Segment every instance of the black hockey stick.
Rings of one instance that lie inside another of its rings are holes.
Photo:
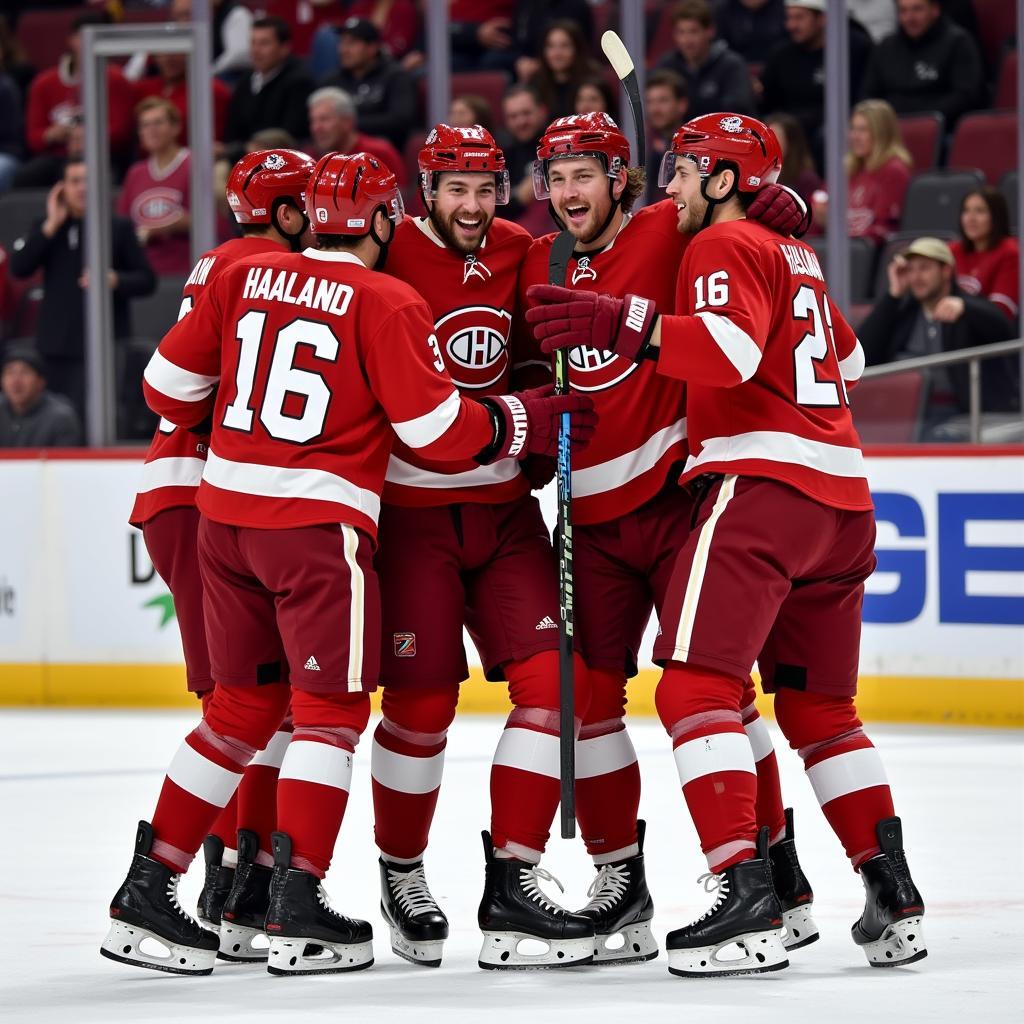
[[[602,50],[625,89],[629,100],[634,126],[636,146],[635,150],[636,166],[646,168],[646,141],[643,109],[639,89],[639,85],[633,61],[617,33],[610,30],[603,33],[601,40]]]
[[[575,838],[575,757],[574,670],[573,557],[571,507],[571,455],[569,414],[563,414],[559,430],[557,466],[559,593],[560,611],[560,718],[559,722],[561,835],[565,839]],[[564,287],[576,239],[569,231],[563,230],[554,238],[549,257],[548,284]],[[560,349],[554,354],[555,388],[557,394],[567,394],[569,390],[567,349]]]

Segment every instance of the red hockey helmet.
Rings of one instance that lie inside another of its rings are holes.
[[[439,174],[445,172],[493,173],[495,181],[497,205],[507,204],[510,196],[510,183],[503,153],[488,130],[478,124],[468,128],[461,128],[439,123],[431,130],[418,156],[420,182],[425,198],[432,200],[436,198]]]
[[[306,154],[290,149],[270,149],[247,154],[236,163],[229,174],[226,187],[226,198],[238,224],[271,224],[273,207],[276,200],[283,198],[292,200],[300,212],[305,210],[304,192],[315,162]]]
[[[364,152],[349,155],[333,152],[322,156],[313,169],[306,195],[306,209],[312,232],[322,234],[334,234],[359,237],[370,233],[373,216],[379,208],[397,224],[404,215],[404,206],[395,175],[377,158]]]
[[[545,130],[537,149],[537,159],[534,164],[534,191],[538,199],[550,198],[547,167],[551,160],[584,156],[596,156],[602,159],[607,176],[614,179],[622,168],[629,167],[630,147],[628,141],[612,118],[603,111],[569,116],[556,119]]]
[[[737,173],[736,189],[741,192],[758,192],[762,186],[776,182],[782,166],[782,154],[778,140],[771,128],[761,121],[749,116],[729,113],[711,113],[692,119],[677,130],[663,159],[659,176],[659,186],[666,187],[674,175],[676,157],[683,157],[695,163],[702,178],[710,177],[722,169],[720,164],[731,164]]]

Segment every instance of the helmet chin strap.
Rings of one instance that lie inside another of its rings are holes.
[[[715,206],[728,202],[738,192],[735,168],[729,163],[720,161],[716,166],[714,171],[701,180],[701,194],[707,204],[705,213],[700,230],[707,228],[711,223],[714,214]],[[734,173],[734,181],[729,191],[723,197],[716,199],[708,195],[707,188],[709,181],[724,169],[732,169]]]
[[[394,222],[387,218],[389,224],[391,224],[391,229],[388,237],[386,241],[377,234],[374,225],[374,220],[377,212],[386,210],[383,206],[379,206],[374,212],[371,218],[370,228],[368,234],[378,246],[380,251],[374,263],[373,270],[378,271],[383,270],[386,264],[390,246],[394,238],[395,232],[395,227]]]
[[[271,213],[272,225],[286,240],[291,252],[298,252],[301,247],[300,239],[309,227],[309,221],[304,211],[298,210],[297,206],[287,197],[279,197],[274,200]],[[283,205],[288,205],[297,210],[302,217],[302,227],[296,232],[292,233],[285,230],[277,215]]]

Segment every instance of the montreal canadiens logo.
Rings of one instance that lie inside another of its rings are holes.
[[[510,312],[487,306],[470,306],[458,308],[437,321],[435,327],[444,355],[447,368],[454,382],[461,387],[471,389],[486,388],[503,378],[508,368],[507,342],[511,320]]]
[[[176,220],[183,210],[181,191],[161,187],[148,189],[138,196],[132,205],[133,220],[147,227],[161,227]]]
[[[623,380],[636,370],[639,365],[612,353],[587,346],[581,346],[569,350],[568,359],[570,370],[570,383],[573,390],[583,392],[593,392],[609,389]]]

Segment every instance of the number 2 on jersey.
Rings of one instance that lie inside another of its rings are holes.
[[[827,296],[821,296],[821,303],[814,288],[805,284],[800,287],[793,299],[793,315],[795,320],[811,320],[812,329],[797,343],[793,353],[794,363],[795,397],[797,404],[812,407],[838,407],[849,402],[842,374],[838,373],[838,386],[834,381],[818,379],[816,366],[827,358],[830,347],[838,370],[839,358],[836,349],[830,305]]]

